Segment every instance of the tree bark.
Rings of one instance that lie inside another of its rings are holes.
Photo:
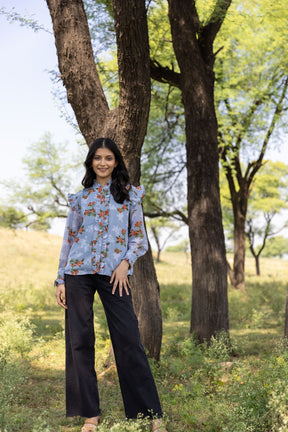
[[[246,241],[245,228],[246,214],[247,210],[245,211],[241,210],[238,202],[233,203],[232,199],[233,210],[235,207],[234,216],[234,248],[233,271],[233,276],[231,282],[234,287],[238,289],[245,289],[245,263]],[[247,197],[246,204],[246,209],[247,209],[248,199]]]
[[[181,73],[181,83],[182,95],[185,112],[187,163],[188,187],[188,211],[189,233],[191,248],[193,285],[191,319],[191,332],[195,333],[200,342],[208,341],[221,330],[228,331],[229,327],[228,312],[227,283],[227,271],[226,256],[220,200],[219,181],[219,156],[217,134],[217,123],[214,105],[214,76],[213,67],[214,63],[213,46],[213,41],[221,25],[221,20],[211,19],[211,23],[201,29],[194,2],[190,0],[182,0],[180,6],[178,0],[168,0],[173,45]],[[230,1],[217,1],[228,9]]]
[[[150,265],[153,261],[152,252],[150,246],[148,252],[141,258],[135,267],[134,273],[131,279],[132,286],[137,287],[133,292],[133,300],[135,308],[135,312],[139,321],[139,328],[142,342],[148,352],[150,357],[155,359],[158,361],[160,358],[160,353],[162,338],[162,317],[160,299],[160,291],[159,284],[155,285],[157,279],[154,265]],[[144,277],[145,279],[145,296],[144,298],[143,293],[139,287],[139,280]]]
[[[256,275],[259,276],[260,276],[260,261],[259,256],[258,254],[255,258],[256,268]]]
[[[93,54],[87,19],[82,0],[46,0],[52,19],[60,73],[67,92],[67,98],[73,109],[80,129],[89,147],[97,137],[109,137],[115,140],[120,147],[127,165],[132,185],[138,185],[140,178],[140,157],[147,126],[150,103],[150,68],[148,34],[145,0],[112,0],[117,41],[119,84],[120,94],[118,107],[110,111],[98,74]],[[162,332],[162,318],[159,297],[159,286],[156,276],[151,251],[136,262],[133,283],[135,287],[134,298],[134,306],[139,319],[139,323],[142,340],[150,355],[158,360],[160,355]]]

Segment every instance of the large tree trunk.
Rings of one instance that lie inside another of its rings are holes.
[[[139,321],[139,326],[142,343],[148,351],[150,357],[159,360],[162,337],[162,320],[160,300],[160,292],[159,285],[156,286],[157,292],[158,295],[155,295],[155,285],[154,281],[157,280],[155,269],[151,264],[153,261],[151,247],[148,251],[139,261],[135,267],[134,273],[131,280],[132,284],[136,288],[133,292],[133,299],[135,307],[135,311]],[[143,276],[145,279],[145,299],[138,285]],[[154,301],[147,301],[150,297]],[[157,315],[157,319],[153,318],[153,315]]]
[[[128,167],[132,184],[139,185],[140,173],[140,157],[147,126],[150,103],[150,78],[148,33],[145,0],[112,0],[117,40],[120,96],[119,106],[110,112],[104,92],[99,79],[93,54],[87,19],[82,0],[46,0],[52,17],[60,74],[67,91],[67,98],[73,109],[81,132],[89,147],[97,137],[106,136],[112,138],[119,144]],[[141,335],[144,345],[155,359],[159,359],[161,345],[162,327],[162,320],[159,296],[159,286],[156,276],[151,251],[136,263],[134,281],[135,288],[134,299],[135,308],[138,313]],[[148,312],[141,313],[146,307]]]
[[[178,0],[169,0],[169,15],[174,49],[181,72],[181,85],[183,102],[185,110],[187,161],[188,183],[188,208],[189,232],[191,247],[193,284],[191,322],[191,332],[195,333],[199,341],[210,341],[211,337],[221,330],[228,331],[227,266],[220,200],[219,183],[219,162],[217,132],[217,123],[214,105],[214,78],[213,67],[214,59],[212,51],[211,39],[216,29],[210,34],[207,29],[206,39],[199,40],[196,36],[199,23],[194,3],[189,0],[182,0],[180,8]]]

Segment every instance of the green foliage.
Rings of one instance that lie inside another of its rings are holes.
[[[24,212],[20,211],[13,207],[9,207],[1,206],[0,209],[0,226],[7,228],[10,228],[15,229],[24,227],[28,223],[28,219]]]
[[[283,258],[284,254],[288,254],[288,243],[287,238],[286,238],[282,236],[276,236],[267,240],[265,248],[263,252],[263,256],[266,257],[274,257]]]
[[[1,316],[0,323],[0,380],[1,384],[0,389],[0,419],[3,430],[8,432],[10,427],[4,428],[4,425],[9,422],[7,413],[19,398],[18,390],[20,385],[26,381],[27,377],[27,372],[24,367],[24,358],[31,350],[31,346],[33,338],[33,326],[27,316],[21,316],[9,313]]]
[[[109,422],[104,420],[102,424],[98,427],[99,432],[143,432],[147,431],[151,429],[151,425],[150,427],[151,422],[149,420],[140,418],[136,421],[131,420],[129,421],[117,421],[113,424],[112,428],[110,423]]]
[[[288,179],[288,166],[282,162],[265,161],[259,175],[253,185],[251,197],[251,203],[250,208],[252,213],[273,214],[279,213],[288,207],[287,203],[288,193],[287,195]]]
[[[24,214],[22,209],[26,209],[26,225],[38,230],[47,230],[50,226],[51,219],[58,217],[66,217],[68,204],[67,193],[73,191],[75,187],[73,178],[78,177],[78,186],[81,180],[79,170],[80,163],[84,160],[84,155],[81,150],[78,156],[73,155],[66,144],[53,144],[51,135],[47,133],[36,143],[31,145],[28,149],[27,155],[23,160],[25,175],[25,179],[18,183],[12,182],[4,182],[9,194],[9,201],[22,210],[15,210],[16,214],[23,215]]]
[[[18,395],[18,389],[21,384],[24,383],[27,378],[25,369],[20,361],[14,359],[14,354],[12,350],[11,351],[0,348],[0,380],[1,384],[0,389],[0,420],[2,429],[1,430],[5,432],[9,432],[9,429],[3,426],[9,421],[9,416],[8,414],[13,404],[17,403]],[[7,416],[7,422],[5,421]]]
[[[276,162],[266,161],[254,183],[250,199],[250,203],[247,214],[247,227],[246,232],[249,242],[250,249],[254,257],[258,259],[265,247],[268,238],[273,236],[284,228],[285,224],[282,223],[282,228],[275,226],[272,222],[282,211],[287,209],[288,166],[281,162]],[[259,270],[259,262],[258,264],[258,272]]]
[[[182,240],[182,241],[175,245],[166,247],[165,251],[168,252],[183,252],[187,253],[190,249],[190,244],[188,239],[187,239]]]
[[[30,321],[29,317],[25,316],[18,316],[11,313],[2,314],[0,321],[0,332],[1,348],[4,352],[8,352],[12,354],[13,352],[21,354],[23,356],[30,351],[33,333],[34,328]]]
[[[212,336],[210,343],[207,345],[206,352],[207,357],[213,359],[217,359],[223,361],[228,361],[231,355],[231,345],[228,333],[223,331],[224,332],[219,332],[216,336]]]
[[[256,255],[263,250],[263,256],[282,256],[287,248],[287,240],[281,241],[281,237],[274,243],[272,238],[268,239],[273,236],[285,226],[285,222],[272,223],[273,219],[277,221],[277,215],[284,217],[287,206],[288,166],[281,162],[274,162],[266,160],[263,165],[253,183],[249,199],[246,223],[246,231],[250,244],[254,249]],[[229,196],[228,184],[224,174],[223,169],[220,169],[220,175],[221,197],[223,221],[229,251],[229,243],[233,238],[233,214],[231,200]],[[266,255],[266,249],[271,244],[271,252],[277,255]],[[273,252],[273,244],[275,244],[275,252]]]
[[[52,33],[48,30],[43,26],[36,20],[31,16],[29,17],[24,15],[24,16],[16,12],[15,7],[12,7],[11,11],[6,9],[8,8],[2,7],[0,9],[0,15],[4,15],[10,24],[11,23],[16,22],[22,26],[27,27],[33,30],[34,32],[43,31],[47,32],[48,33]]]
[[[275,5],[266,0],[251,2],[247,0],[237,0],[232,3],[216,41],[215,50],[223,47],[216,59],[216,74],[217,80],[215,97],[219,112],[219,121],[221,137],[225,137],[226,143],[231,146],[231,154],[239,151],[239,145],[246,150],[245,156],[254,154],[261,148],[263,139],[271,119],[271,113],[283,86],[287,57],[283,55],[286,38],[280,31],[286,21],[287,8],[283,0],[279,1]],[[261,32],[256,24],[259,20],[261,16]]]

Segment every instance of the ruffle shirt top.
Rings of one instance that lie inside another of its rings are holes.
[[[96,180],[93,186],[82,190],[75,194],[68,194],[70,208],[68,213],[60,256],[58,273],[55,284],[64,284],[64,274],[78,275],[91,274],[98,274],[110,276],[123,259],[127,259],[130,265],[128,272],[130,276],[133,272],[133,265],[138,257],[144,255],[148,248],[148,242],[143,220],[142,201],[145,191],[143,186],[128,186],[130,201],[126,200],[121,204],[115,201],[110,191],[111,179],[102,187]]]

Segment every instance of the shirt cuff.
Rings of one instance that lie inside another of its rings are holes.
[[[56,279],[54,283],[54,286],[58,286],[60,284],[65,284],[64,279],[65,278],[60,277]]]

